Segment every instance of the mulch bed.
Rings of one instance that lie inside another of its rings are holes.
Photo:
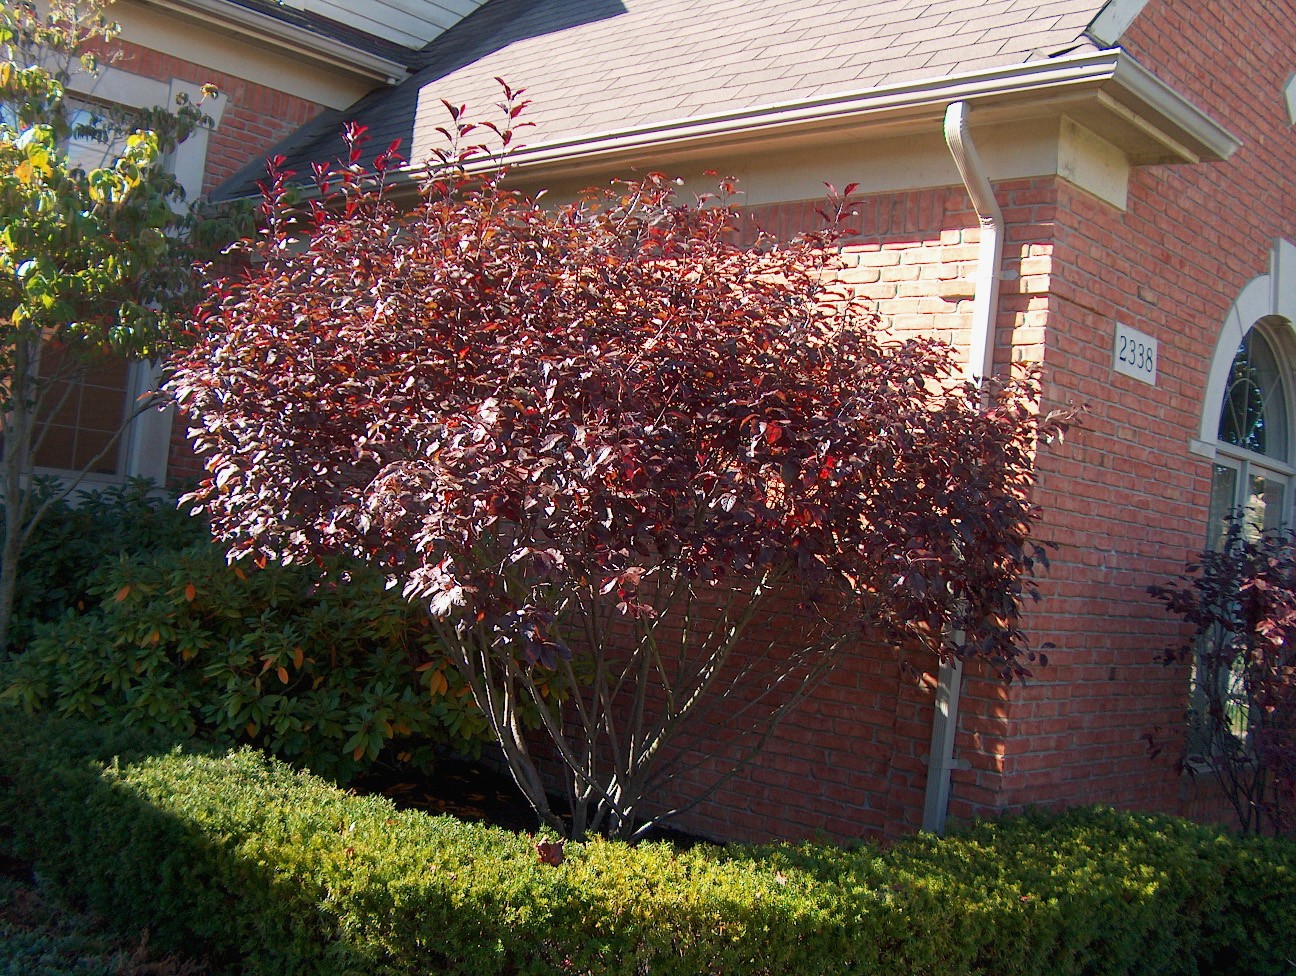
[[[442,758],[429,773],[405,766],[375,768],[352,782],[351,789],[360,794],[369,795],[379,794],[391,799],[398,809],[415,809],[434,814],[448,814],[467,821],[487,823],[513,831],[528,833],[542,832],[539,820],[526,798],[508,774],[484,762],[453,758]],[[668,827],[656,827],[644,839],[651,841],[670,841],[684,849],[711,840]],[[551,796],[550,800],[555,810],[564,811],[566,802]]]
[[[355,792],[367,795],[380,794],[392,800],[399,809],[415,809],[434,814],[448,814],[467,821],[488,823],[513,831],[533,833],[539,829],[539,820],[511,777],[479,762],[450,758],[437,760],[434,768],[427,772],[411,767],[377,767],[353,781],[350,786]]]

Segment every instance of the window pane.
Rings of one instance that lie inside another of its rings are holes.
[[[70,165],[87,170],[111,166],[126,148],[126,111],[116,106],[99,105],[79,99],[68,98],[69,122],[72,132],[67,144],[67,152]]]
[[[1287,460],[1287,405],[1284,387],[1276,358],[1270,345],[1260,333],[1253,329],[1246,335],[1235,356],[1222,408],[1218,435],[1221,441],[1272,457]]]
[[[1224,465],[1216,464],[1213,468],[1207,535],[1207,549],[1218,549],[1222,547],[1227,525],[1227,518],[1236,507],[1236,501],[1238,473],[1236,469]]]
[[[1247,495],[1244,508],[1245,535],[1250,539],[1256,538],[1261,532],[1279,528],[1283,523],[1283,505],[1285,497],[1285,479],[1266,474],[1253,474],[1248,477]]]
[[[73,472],[89,469],[92,474],[115,475],[119,473],[123,440],[112,441],[126,417],[129,364],[125,359],[110,359],[98,363],[77,375],[51,383],[41,423],[48,424],[48,430],[34,460],[38,467]],[[60,356],[47,351],[41,362],[41,372],[50,375],[67,366]]]

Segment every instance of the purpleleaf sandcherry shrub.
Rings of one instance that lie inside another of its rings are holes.
[[[630,838],[701,799],[693,767],[707,766],[711,790],[749,758],[840,655],[867,635],[924,646],[932,655],[985,659],[1009,678],[1029,674],[1018,610],[1040,551],[1030,540],[1033,452],[1062,422],[1037,415],[1038,386],[1031,375],[980,389],[960,381],[956,351],[933,339],[884,340],[876,317],[832,281],[850,205],[833,194],[822,233],[741,244],[733,181],[686,205],[658,172],[587,192],[571,204],[550,207],[511,186],[506,169],[524,102],[506,87],[501,123],[471,123],[457,107],[414,198],[398,199],[394,145],[367,171],[355,127],[348,161],[314,172],[318,196],[303,207],[291,205],[286,173],[273,169],[264,187],[263,233],[244,247],[246,270],[213,283],[195,319],[195,345],[177,361],[170,389],[194,423],[193,439],[210,475],[190,497],[238,557],[298,563],[347,552],[380,567],[409,598],[425,604],[522,788],[547,826],[572,837],[595,829]],[[546,737],[543,752],[565,769],[569,820],[554,809],[520,711],[534,707]]]
[[[1291,834],[1296,828],[1296,649],[1296,535],[1290,532],[1260,533],[1244,518],[1232,519],[1219,549],[1204,551],[1184,575],[1170,585],[1149,587],[1149,592],[1192,628],[1188,642],[1165,655],[1167,662],[1190,660],[1194,671],[1192,701],[1187,713],[1187,769],[1209,772],[1235,811],[1239,827],[1246,833]]]

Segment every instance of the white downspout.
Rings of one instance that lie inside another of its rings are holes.
[[[977,262],[967,374],[969,381],[979,383],[992,372],[994,345],[993,340],[995,316],[997,311],[999,286],[1002,279],[1002,265],[1004,218],[971,137],[968,122],[970,109],[965,101],[949,104],[945,115],[944,130],[946,140],[980,223],[980,240]]]
[[[948,105],[944,121],[945,138],[980,222],[980,237],[966,374],[969,381],[979,383],[993,371],[994,327],[1002,269],[1004,218],[970,134],[968,122],[970,108],[966,102],[960,101]],[[922,830],[942,834],[946,823],[952,770],[959,767],[953,756],[963,669],[956,659],[940,666],[930,748]]]

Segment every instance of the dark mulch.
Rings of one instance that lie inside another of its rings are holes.
[[[435,814],[448,814],[467,821],[487,823],[517,832],[534,833],[540,830],[540,822],[524,795],[509,775],[484,762],[453,758],[437,760],[434,768],[428,772],[405,766],[376,768],[353,781],[351,788],[361,794],[387,796],[400,809],[416,809]],[[669,827],[660,826],[653,829],[645,840],[670,841],[684,849],[710,840]],[[550,801],[554,809],[561,812],[566,809],[565,801],[551,796]]]
[[[431,772],[407,766],[376,767],[352,782],[351,788],[362,795],[382,794],[392,800],[399,809],[415,809],[435,814],[448,814],[468,821],[488,823],[514,831],[532,833],[539,829],[538,818],[511,777],[481,762],[452,758],[438,759]]]

